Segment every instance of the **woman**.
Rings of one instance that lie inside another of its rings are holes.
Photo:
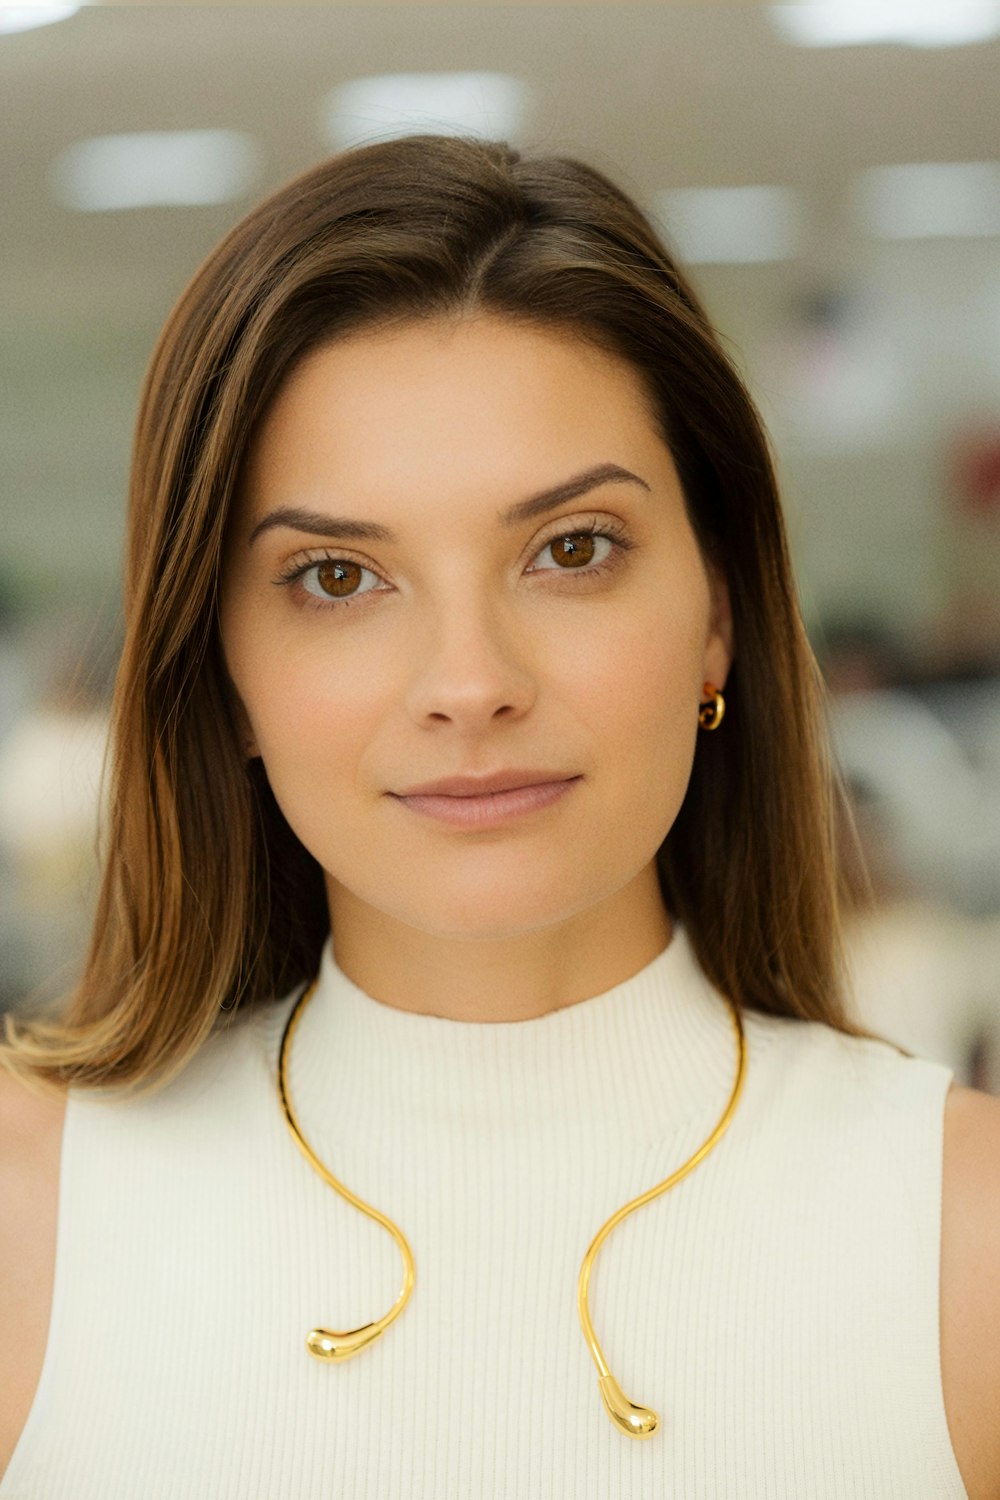
[[[163,329],[142,394],[130,497],[125,646],[117,681],[104,883],[85,974],[62,1019],[8,1025],[5,1174],[22,1180],[4,1253],[27,1298],[3,1357],[16,1392],[0,1497],[439,1495],[996,1496],[1000,1484],[997,1197],[1000,1105],[853,1025],[840,993],[831,789],[816,676],[797,612],[775,482],[757,415],[691,290],[636,205],[599,173],[573,160],[523,157],[505,144],[420,136],[346,152],[308,171],[254,210],[200,268]]]

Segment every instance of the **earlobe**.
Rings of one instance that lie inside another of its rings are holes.
[[[241,704],[239,703],[237,719],[239,735],[244,756],[248,759],[259,757],[260,753],[256,740],[251,729],[248,717]]]
[[[700,704],[698,718],[700,727],[709,730],[717,729],[721,723],[725,710],[725,702],[723,694],[710,682],[704,682],[702,691],[707,701]]]
[[[243,755],[248,759],[259,757],[260,753],[246,709],[232,679],[227,672],[225,677],[226,689],[236,737],[239,742]]]

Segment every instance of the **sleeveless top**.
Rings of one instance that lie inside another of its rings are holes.
[[[329,1187],[299,1152],[282,1113],[277,1086],[278,1044],[296,993],[231,1018],[176,1078],[150,1096],[123,1102],[110,1091],[70,1091],[64,1129],[54,1293],[44,1366],[29,1417],[0,1487],[0,1500],[409,1500],[680,1497],[699,1500],[963,1500],[966,1494],[947,1428],[940,1371],[939,1296],[943,1115],[952,1069],[813,1022],[746,1012],[747,1073],[727,1132],[685,1179],[617,1224],[595,1257],[589,1288],[590,1317],[610,1369],[631,1401],[654,1408],[661,1424],[648,1440],[631,1439],[609,1420],[577,1313],[577,1275],[592,1237],[611,1214],[683,1164],[717,1125],[735,1080],[736,1044],[729,1008],[704,975],[680,926],[656,959],[612,990],[531,1020],[480,1024],[403,1011],[368,996],[341,972],[328,939],[317,988],[292,1038],[288,1091],[306,1139],[338,1180],[401,1227],[417,1270],[410,1303],[376,1342],[340,1364],[317,1361],[304,1346],[310,1328],[353,1329],[386,1313],[402,1286],[402,1259],[391,1234]]]

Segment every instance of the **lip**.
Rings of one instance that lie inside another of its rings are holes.
[[[493,828],[512,819],[549,806],[560,800],[581,777],[576,776],[476,795],[462,794],[421,795],[417,796],[392,794],[404,807],[451,825],[476,830]]]
[[[406,788],[391,794],[402,798],[435,796],[466,797],[481,797],[493,793],[575,779],[575,774],[555,771],[512,768],[483,775],[467,775],[444,778]]]

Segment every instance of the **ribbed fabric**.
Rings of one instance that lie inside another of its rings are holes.
[[[328,941],[318,987],[295,1034],[288,1085],[306,1138],[341,1182],[399,1224],[416,1256],[416,1284],[408,1306],[379,1340],[342,1365],[316,1362],[303,1342],[312,1326],[351,1329],[384,1314],[402,1286],[401,1258],[391,1235],[325,1184],[294,1145],[275,1086],[279,1039],[295,995],[232,1021],[169,1086],[144,1101],[71,1091],[64,1135],[54,1302],[44,1369],[28,1422],[0,1489],[0,1500],[600,1500],[669,1496],[684,1500],[946,1500],[967,1496],[949,1439],[939,1369],[939,1271],[943,1105],[952,1070],[815,1024],[748,1013],[746,1087],[727,1133],[686,1179],[618,1224],[598,1254],[590,1284],[590,1315],[611,1370],[629,1397],[659,1412],[661,1428],[645,1442],[619,1432],[604,1410],[576,1307],[578,1269],[595,1232],[617,1208],[670,1175],[704,1140],[720,1118],[735,1076],[736,1044],[728,1008],[700,971],[685,933],[677,927],[670,945],[642,970],[608,992],[528,1022],[469,1023],[398,1010],[366,995],[341,972]]]

